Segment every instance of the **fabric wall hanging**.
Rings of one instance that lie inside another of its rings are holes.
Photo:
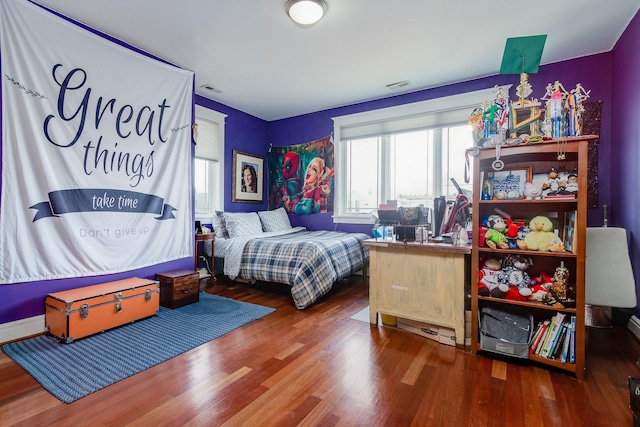
[[[322,139],[298,145],[279,147],[271,147],[268,154],[269,188],[269,209],[284,207],[288,213],[298,215],[333,212],[333,198],[334,152],[332,138],[330,135]]]
[[[192,252],[191,151],[191,131],[193,96],[193,73],[148,57],[101,37],[26,0],[0,0],[0,37],[2,92],[2,188],[0,212],[0,284],[118,273],[190,256]]]

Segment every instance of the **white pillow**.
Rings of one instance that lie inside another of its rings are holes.
[[[291,229],[292,227],[287,213],[283,207],[278,208],[278,209],[270,211],[262,211],[258,212],[259,217],[262,223],[263,228],[265,232],[283,231]]]
[[[213,230],[217,235],[217,237],[224,237],[224,235],[218,215],[214,213],[212,220],[211,227],[212,225]]]
[[[259,216],[255,212],[245,213],[233,213],[225,212],[224,215],[227,230],[230,237],[245,235],[259,234],[263,233],[262,227]]]

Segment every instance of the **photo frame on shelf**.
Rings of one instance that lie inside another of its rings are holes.
[[[263,203],[264,190],[264,157],[233,149],[232,192],[232,202],[249,203]]]
[[[576,242],[576,235],[575,231],[576,225],[576,219],[577,211],[569,211],[565,213],[564,223],[563,238],[564,247],[567,251],[571,252],[575,252]]]
[[[524,196],[525,182],[531,182],[532,176],[532,170],[531,166],[525,166],[523,167],[505,168],[499,171],[488,171],[482,175],[483,199],[486,192],[492,199],[507,200],[513,200],[520,199]]]

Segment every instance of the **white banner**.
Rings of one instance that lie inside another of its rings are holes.
[[[191,127],[193,96],[193,73],[155,60],[118,45],[77,26],[25,0],[1,0],[0,37],[2,96],[2,169],[0,219],[0,284],[107,274],[140,268],[192,255]]]

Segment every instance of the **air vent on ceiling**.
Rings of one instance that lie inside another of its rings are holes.
[[[205,84],[200,87],[218,94],[222,93],[222,90],[208,84]]]
[[[405,80],[406,81],[397,82],[389,84],[386,85],[387,89],[391,91],[401,89],[401,88],[409,86],[411,84],[410,82]]]

